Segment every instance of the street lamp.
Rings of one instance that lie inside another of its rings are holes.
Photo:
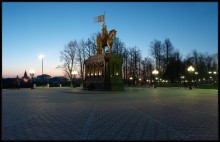
[[[190,68],[189,66],[187,70],[190,72],[188,73],[190,73],[194,71],[195,70],[191,65]],[[189,89],[192,89],[192,78],[189,86]]]
[[[216,81],[217,77],[216,79],[217,72],[215,70],[213,73],[214,80],[216,83]]]
[[[209,81],[211,83],[213,79],[212,78],[212,74],[211,76],[212,72],[213,71],[210,71],[208,72],[210,76],[208,77],[210,78]]]
[[[43,61],[44,56],[43,55],[39,55],[39,59],[41,59],[42,61],[42,76],[43,74]]]
[[[75,80],[76,76],[78,73],[75,69],[72,73],[73,75],[73,77],[74,81],[73,79],[74,89],[75,87]]]
[[[132,83],[133,77],[131,75],[130,77],[129,80],[130,78],[129,85],[129,86],[133,84]]]
[[[183,87],[185,87],[185,76],[181,76],[181,84],[183,81]]]
[[[198,72],[197,71],[195,72],[196,78],[196,87],[198,83],[198,79],[197,75],[198,77]]]
[[[215,71],[212,72],[212,71],[207,72],[210,74],[210,79],[211,77],[210,81],[211,79],[214,83],[215,79],[215,75],[218,73]],[[212,74],[214,75],[211,75]]]
[[[34,86],[33,77],[35,73],[35,72],[32,68],[29,72],[31,77],[32,77],[32,88],[30,89],[34,89]]]
[[[159,72],[155,69],[156,70],[152,71],[152,73],[154,76],[154,88],[156,88],[156,82],[155,78],[156,76]]]

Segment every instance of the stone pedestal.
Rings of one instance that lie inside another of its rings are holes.
[[[123,61],[122,57],[112,53],[104,53],[96,55],[90,57],[84,62],[85,66],[85,79],[83,82],[83,87],[84,89],[93,90],[123,90],[124,88],[124,84],[122,80],[122,65]]]

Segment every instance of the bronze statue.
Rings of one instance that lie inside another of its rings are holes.
[[[110,53],[112,51],[112,47],[114,39],[116,35],[116,32],[118,32],[114,29],[110,31],[108,36],[107,43],[108,46],[110,50]]]
[[[103,50],[106,51],[104,50],[106,45],[107,46],[109,47],[109,52],[113,51],[112,50],[112,47],[114,39],[116,35],[116,32],[118,32],[114,29],[109,32],[109,33],[108,35],[107,26],[104,24],[103,23],[102,30],[102,35],[100,35],[100,32],[98,35],[96,41],[97,46],[96,53],[97,54],[101,54]]]
[[[97,46],[96,50],[96,54],[101,54],[102,52],[102,42],[100,33],[99,32],[96,40]]]
[[[102,40],[105,41],[107,40],[108,36],[107,26],[104,24],[103,23],[102,30]]]

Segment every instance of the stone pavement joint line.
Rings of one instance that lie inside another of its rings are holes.
[[[168,126],[162,122],[152,117],[141,111],[134,107],[130,106],[127,106],[142,114],[147,117],[151,119],[155,122],[156,122],[156,126],[158,124],[168,130],[172,132],[174,132],[178,134],[178,136],[179,134],[181,138],[185,140],[188,140],[190,138],[188,137],[182,133],[176,130],[171,127]]]
[[[83,140],[87,140],[89,135],[89,132],[92,128],[92,123],[95,115],[96,109],[96,105],[95,105],[92,111],[92,113],[91,111],[85,125],[84,126],[81,132],[80,138],[78,139]]]

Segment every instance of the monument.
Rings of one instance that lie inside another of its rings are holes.
[[[112,48],[115,36],[117,31],[113,28],[108,34],[107,27],[103,22],[102,29],[102,34],[98,33],[96,41],[96,55],[92,56],[91,56],[84,62],[85,66],[85,78],[83,82],[83,87],[84,89],[93,90],[123,90],[124,88],[124,84],[122,80],[122,67],[123,59],[119,55],[112,53]],[[100,22],[104,21],[104,14],[103,17],[99,18],[103,20],[97,20]],[[105,51],[105,49],[107,46],[109,50]]]

